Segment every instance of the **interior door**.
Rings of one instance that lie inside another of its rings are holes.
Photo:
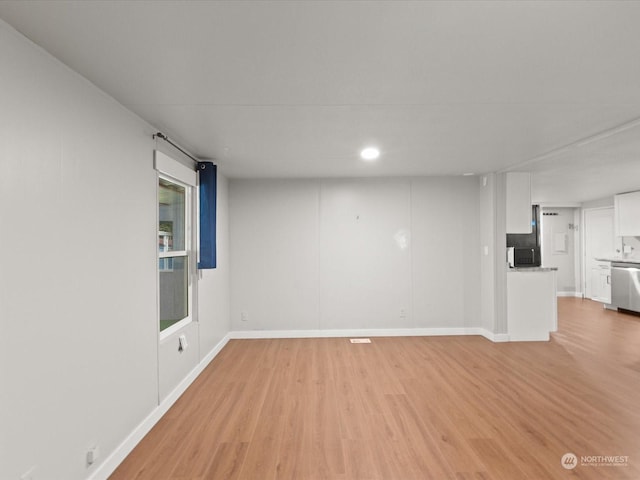
[[[614,211],[613,207],[585,210],[584,228],[585,242],[584,265],[584,274],[585,298],[600,298],[600,292],[598,286],[599,276],[594,273],[600,270],[601,262],[596,261],[595,258],[610,257],[614,256],[615,252],[614,221]]]

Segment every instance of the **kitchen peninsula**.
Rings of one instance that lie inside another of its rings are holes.
[[[526,268],[508,268],[507,279],[507,331],[510,341],[549,341],[550,333],[557,330],[557,317],[556,268],[540,267],[530,267]]]

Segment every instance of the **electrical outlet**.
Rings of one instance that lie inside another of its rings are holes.
[[[93,446],[88,449],[86,456],[87,465],[91,465],[96,462],[99,456],[99,447],[97,446]]]
[[[406,316],[406,309],[402,308],[400,310],[400,318],[406,318],[407,314]]]
[[[242,312],[241,313],[241,321],[243,322],[247,322],[248,320],[248,313],[244,311]]]
[[[183,334],[178,337],[179,342],[178,343],[178,351],[181,352],[185,351],[188,347],[188,343],[187,340],[186,335]]]

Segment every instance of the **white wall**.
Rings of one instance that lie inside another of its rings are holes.
[[[480,240],[480,300],[481,304],[480,311],[480,321],[482,328],[491,332],[495,332],[496,310],[496,230],[496,178],[495,174],[489,174],[479,178]]]
[[[408,179],[304,180],[230,180],[231,329],[236,330],[310,330],[478,326],[480,298],[478,195],[477,179],[445,177]],[[248,321],[241,321],[243,311]]]
[[[582,203],[581,206],[582,209],[594,208],[613,207],[614,205],[614,196],[609,196],[611,197],[606,197]]]
[[[367,328],[396,328],[412,326],[411,281],[410,219],[411,215],[410,182],[401,180],[335,180],[322,182],[320,190],[320,329]],[[406,310],[405,314],[401,318],[401,310]]]
[[[632,250],[624,254],[624,258],[636,259],[640,259],[640,237],[636,236],[637,237],[626,236],[626,237],[620,237],[621,245],[620,249],[623,253],[623,247],[628,247]]]
[[[493,333],[500,335],[507,334],[508,328],[507,301],[507,285],[506,230],[506,212],[507,208],[506,195],[506,191],[507,177],[505,173],[497,173],[493,178],[493,186],[495,202],[494,216],[492,222],[495,234],[494,238],[495,264],[495,268],[493,272],[495,277],[494,305],[495,309]],[[483,215],[483,221],[489,220],[489,216]]]
[[[415,327],[463,327],[480,326],[480,292],[479,207],[479,190],[476,178],[441,177],[416,179],[411,181],[411,202],[413,291]]]
[[[35,478],[86,479],[158,404],[158,338],[156,284],[156,173],[153,167],[154,129],[0,21],[0,220],[3,227],[0,237],[0,337],[4,343],[0,351],[0,478],[17,478],[35,465]],[[200,291],[205,300],[201,303],[202,348],[206,350],[227,330],[228,263],[222,254],[220,272],[204,273]],[[94,467],[85,465],[87,448],[97,444],[102,455]],[[227,218],[222,194],[222,218]],[[223,251],[228,243],[223,230]]]
[[[231,317],[231,330],[308,329],[319,329],[319,183],[315,181],[244,181],[230,180],[230,211]],[[241,311],[246,313],[247,321],[241,322]]]

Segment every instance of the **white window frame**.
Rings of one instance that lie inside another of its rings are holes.
[[[157,325],[160,341],[164,340],[177,332],[192,322],[196,321],[195,289],[197,284],[195,280],[197,272],[196,208],[195,202],[197,198],[197,175],[195,171],[190,169],[174,159],[159,151],[155,151],[155,168],[157,172],[156,187],[157,196],[156,201],[156,225],[159,225],[159,200],[158,196],[159,182],[161,178],[185,188],[185,250],[178,251],[160,252],[156,245],[156,254],[157,294],[158,298],[157,313]],[[161,258],[174,258],[176,257],[186,257],[188,271],[187,276],[187,316],[160,332],[160,276],[163,272],[159,266]],[[157,245],[157,235],[155,243]]]

